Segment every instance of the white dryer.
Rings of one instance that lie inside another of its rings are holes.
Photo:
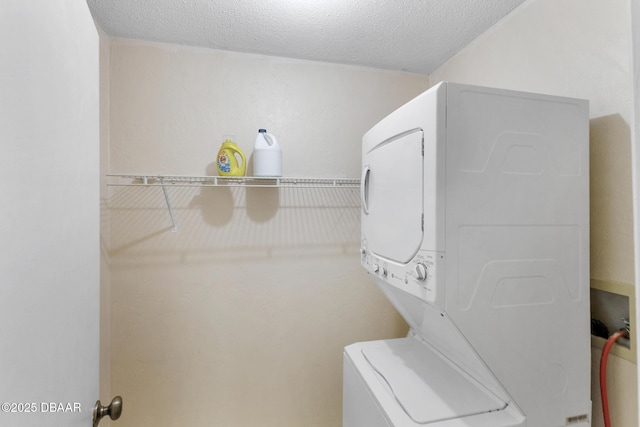
[[[388,116],[364,135],[362,147],[362,265],[412,328],[407,338],[351,344],[344,351],[344,384],[343,427],[516,427],[589,426],[591,416],[590,383],[589,263],[589,131],[588,102],[581,100],[447,83],[440,83]]]

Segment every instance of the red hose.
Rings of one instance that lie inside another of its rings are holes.
[[[609,337],[603,349],[600,364],[600,386],[604,420],[605,427],[611,427],[608,400],[606,381],[606,368],[608,356],[611,349],[617,340],[621,337],[625,335],[625,331],[618,331]]]

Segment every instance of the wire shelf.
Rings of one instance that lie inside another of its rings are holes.
[[[177,233],[178,227],[174,215],[171,201],[166,187],[249,187],[284,188],[359,188],[361,180],[350,178],[295,178],[273,177],[242,177],[220,176],[187,176],[165,175],[119,174],[107,174],[107,186],[114,187],[128,187],[132,186],[143,187],[161,187],[171,221],[173,226],[172,231]]]
[[[289,188],[358,188],[361,180],[353,178],[307,178],[273,177],[246,177],[224,176],[192,176],[158,175],[126,174],[126,175],[108,174],[108,186],[160,186],[183,187],[256,187]]]

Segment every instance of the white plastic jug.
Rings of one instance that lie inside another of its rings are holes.
[[[267,133],[266,129],[259,129],[258,134],[255,141],[253,155],[253,175],[257,177],[282,177],[282,152],[276,138],[271,134]]]

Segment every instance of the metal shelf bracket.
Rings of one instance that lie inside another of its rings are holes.
[[[174,217],[171,204],[166,187],[165,183],[164,182],[164,177],[159,177],[159,179],[167,206],[169,214],[172,224],[172,232],[177,232],[178,228],[176,223]],[[147,183],[147,178],[145,175],[144,180],[146,186]]]

